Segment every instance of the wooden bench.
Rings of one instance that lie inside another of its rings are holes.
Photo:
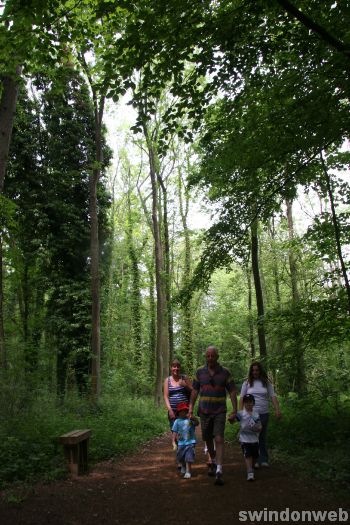
[[[59,437],[59,442],[63,444],[65,456],[67,461],[69,470],[72,474],[79,475],[87,473],[88,469],[88,441],[91,435],[91,429],[87,429],[85,430],[76,430],[65,434]]]

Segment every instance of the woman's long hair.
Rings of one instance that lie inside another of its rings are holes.
[[[258,379],[262,382],[265,387],[267,387],[269,381],[268,378],[267,374],[264,369],[261,363],[256,361],[257,362],[252,362],[249,368],[248,377],[248,382],[250,386],[251,387],[252,387],[254,382],[253,371],[253,367],[257,367],[259,370],[259,377]]]

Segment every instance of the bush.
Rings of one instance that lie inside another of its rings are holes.
[[[272,412],[269,424],[268,439],[269,448],[274,458],[294,466],[308,475],[320,480],[336,482],[346,488],[350,486],[350,460],[348,452],[350,445],[350,409],[348,397],[344,396],[339,400],[333,401],[322,400],[312,397],[300,399],[291,396],[281,401],[283,418],[277,421]],[[235,440],[238,430],[237,426],[227,432],[231,440]]]
[[[0,488],[17,481],[31,481],[39,479],[49,480],[62,476],[66,473],[62,447],[58,443],[58,436],[75,429],[90,428],[92,432],[89,448],[89,458],[92,463],[134,451],[138,446],[155,435],[159,435],[167,429],[165,413],[164,409],[157,409],[151,399],[138,399],[115,393],[114,396],[103,397],[98,407],[92,405],[87,401],[73,397],[58,405],[56,399],[48,394],[42,395],[31,401],[21,415],[17,413],[9,417],[4,405],[0,406],[0,417],[2,423],[0,427]]]

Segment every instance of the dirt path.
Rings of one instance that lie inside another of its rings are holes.
[[[165,435],[147,444],[139,453],[117,463],[107,462],[97,465],[88,476],[35,486],[31,494],[21,504],[13,504],[0,500],[0,525],[110,525],[114,524],[205,525],[245,523],[239,520],[239,511],[257,510],[279,511],[334,510],[341,508],[347,510],[350,518],[350,501],[338,501],[328,496],[325,490],[296,479],[280,466],[275,466],[256,473],[255,483],[246,482],[245,471],[239,447],[227,445],[224,472],[225,486],[213,486],[213,479],[208,477],[202,447],[198,444],[196,463],[193,470],[193,478],[189,480],[182,479],[175,468],[174,455],[171,449],[169,435]],[[260,523],[278,523],[273,515],[270,521],[263,516]],[[245,513],[246,523],[256,523]]]

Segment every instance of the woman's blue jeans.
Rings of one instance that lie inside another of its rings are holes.
[[[264,413],[266,414],[259,414],[262,425],[262,429],[259,435],[259,454],[258,463],[260,464],[266,462],[267,464],[268,460],[267,443],[267,430],[269,418],[269,413]]]

